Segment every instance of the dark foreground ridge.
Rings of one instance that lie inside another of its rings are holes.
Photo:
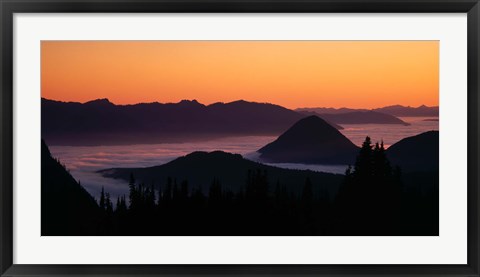
[[[208,192],[208,188],[214,178],[222,182],[224,188],[236,192],[244,188],[246,179],[249,171],[254,172],[259,170],[262,172],[268,172],[268,178],[273,184],[278,182],[284,186],[290,191],[296,193],[300,193],[302,188],[300,184],[304,184],[306,177],[319,186],[315,186],[316,191],[323,189],[332,197],[336,194],[343,178],[343,175],[318,172],[307,170],[300,170],[286,169],[262,164],[245,159],[240,154],[233,154],[220,151],[212,152],[194,152],[183,157],[180,157],[166,164],[158,166],[143,168],[119,168],[107,169],[99,171],[104,177],[124,179],[128,181],[132,173],[137,181],[147,184],[155,184],[159,185],[165,182],[169,178],[175,179],[179,182],[186,181],[195,188],[198,188],[204,192]]]
[[[100,224],[101,211],[93,197],[74,179],[60,162],[52,157],[48,148],[42,139],[41,146],[41,220],[41,234],[50,236],[57,235],[93,235],[98,233],[98,227]]]
[[[390,146],[387,151],[387,155],[392,164],[400,166],[405,171],[439,171],[439,131],[428,131],[412,137],[405,138]]]
[[[246,160],[239,155],[217,151],[212,153],[196,152],[158,167],[131,169],[111,169],[102,171],[103,175],[128,179],[129,194],[114,200],[103,190],[97,205],[91,196],[77,183],[63,166],[51,156],[46,145],[42,145],[42,235],[154,235],[257,236],[341,235],[376,236],[438,236],[438,171],[419,168],[415,171],[406,172],[391,163],[383,146],[377,143],[373,146],[368,136],[357,154],[353,166],[342,175],[283,169],[263,165]],[[337,192],[332,194],[332,188],[336,188]]]

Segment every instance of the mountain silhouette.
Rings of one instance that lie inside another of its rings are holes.
[[[311,116],[316,116],[321,118],[327,122],[327,123],[333,127],[338,130],[342,130],[345,129],[341,126],[323,117],[319,114],[315,112],[307,111],[298,111],[306,117]]]
[[[84,103],[55,101],[42,98],[41,122],[42,126],[42,137],[54,145],[82,145],[152,143],[187,141],[192,141],[213,138],[244,135],[278,135],[294,123],[304,117],[304,115],[277,105],[266,103],[247,102],[242,100],[228,103],[216,103],[209,105],[204,105],[195,100],[183,100],[178,103],[143,103],[132,105],[115,105],[107,99],[99,99]]]
[[[273,142],[258,150],[260,157],[263,161],[277,163],[295,163],[318,164],[352,164],[355,160],[359,148],[353,144],[350,140],[330,125],[324,120],[316,116],[310,116],[297,122]]]
[[[439,106],[428,106],[422,105],[418,107],[414,107],[398,105],[389,106],[368,110],[370,109],[361,109],[341,108],[335,109],[337,108],[312,107],[314,108],[299,108],[295,110],[299,112],[304,112],[306,111],[311,112],[315,112],[319,114],[341,114],[353,112],[368,111],[372,111],[390,115],[400,117],[439,117]]]
[[[388,114],[395,116],[414,117],[439,117],[439,106],[434,106],[430,107],[428,106],[422,105],[418,107],[403,106],[399,105],[392,105],[394,106],[389,106],[381,108],[374,109],[374,111],[380,112]]]
[[[166,164],[152,167],[142,168],[114,168],[97,171],[105,177],[129,180],[131,174],[133,174],[137,180],[146,184],[164,185],[169,177],[177,180],[178,184],[187,180],[192,188],[199,188],[204,191],[208,188],[214,179],[220,181],[223,187],[232,191],[237,192],[244,188],[248,171],[266,171],[268,175],[268,179],[272,188],[278,182],[282,185],[287,187],[289,191],[296,192],[300,192],[306,179],[309,178],[313,184],[317,184],[316,189],[323,189],[329,192],[333,196],[337,191],[340,184],[343,179],[343,175],[318,172],[307,170],[294,170],[275,167],[262,164],[245,159],[241,155],[228,153],[222,151],[204,152],[198,151],[178,158]]]
[[[312,112],[306,111],[301,112],[307,114],[316,115],[326,121],[330,124],[389,124],[398,124],[406,126],[411,125],[396,117],[391,115],[373,111],[354,111],[342,113],[333,114]]]
[[[392,145],[387,149],[386,153],[392,164],[400,166],[403,171],[434,171],[439,169],[439,131],[428,131],[412,137],[405,138]]]
[[[319,107],[315,107],[307,108],[309,107],[305,107],[303,108],[299,108],[295,109],[295,111],[300,112],[313,112],[319,114],[339,114],[351,112],[362,111],[368,111],[368,109],[360,109],[344,108],[346,107],[340,108],[335,108]]]
[[[52,157],[50,151],[42,139],[41,146],[41,220],[41,234],[50,236],[55,235],[91,235],[96,234],[98,222],[100,214],[100,209],[92,196],[75,180],[61,163]]]
[[[87,103],[83,103],[87,106],[95,107],[100,108],[102,108],[114,106],[114,104],[110,102],[107,98],[101,98],[103,99],[98,99],[86,102]]]

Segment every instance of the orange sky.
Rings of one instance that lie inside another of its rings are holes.
[[[196,99],[202,103],[227,102],[243,99],[248,101],[269,102],[290,108],[305,107],[334,107],[373,108],[396,104],[415,106],[422,105],[438,105],[439,93],[439,41],[130,41],[42,41],[41,50],[42,97],[58,100],[83,102],[100,98],[108,98],[116,104],[124,104],[144,102],[177,102],[183,99]]]

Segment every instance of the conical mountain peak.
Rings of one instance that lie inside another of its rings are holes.
[[[260,158],[268,162],[322,164],[352,164],[358,150],[356,146],[335,128],[322,119],[317,116],[309,116],[298,121],[290,128],[273,142],[265,146],[259,150],[261,154]]]

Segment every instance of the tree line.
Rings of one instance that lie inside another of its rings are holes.
[[[268,177],[268,171],[250,170],[246,173],[245,185],[238,191],[232,191],[222,184],[221,180],[213,177],[207,192],[190,185],[188,180],[167,179],[164,185],[156,189],[153,185],[147,186],[136,181],[134,174],[130,176],[128,197],[123,196],[113,200],[102,188],[99,205],[102,214],[98,232],[102,235],[272,235],[400,235],[417,234],[435,235],[438,231],[438,189],[420,193],[404,186],[401,169],[392,166],[386,156],[383,143],[373,144],[368,136],[363,144],[353,167],[347,168],[343,183],[337,195],[331,198],[326,191],[321,190],[306,177],[300,193],[291,192],[279,181],[272,184]],[[428,178],[420,181],[431,182]]]

